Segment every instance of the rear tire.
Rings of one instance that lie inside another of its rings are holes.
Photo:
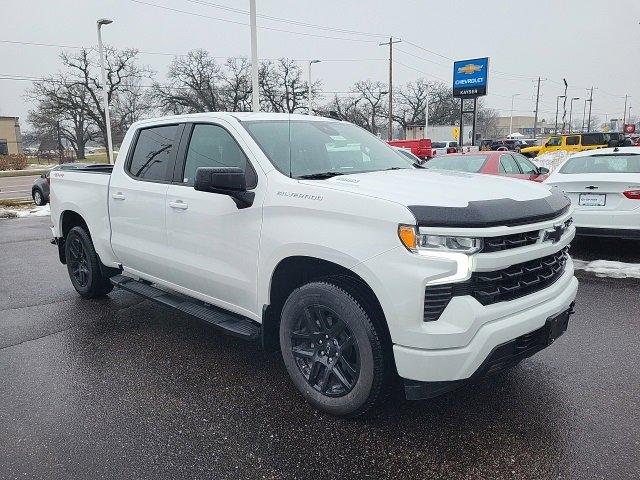
[[[306,284],[293,291],[284,304],[280,326],[280,343],[284,363],[295,386],[310,404],[316,408],[333,415],[353,417],[363,414],[381,400],[389,383],[390,369],[381,338],[376,329],[370,315],[347,289],[324,281],[319,281]]]
[[[103,296],[109,293],[113,288],[108,277],[104,276],[100,268],[100,260],[95,250],[91,239],[87,232],[81,227],[73,227],[66,236],[65,243],[65,255],[68,272],[72,283],[77,292],[84,298],[94,298]]]
[[[47,203],[42,192],[37,188],[35,188],[32,192],[32,197],[35,205],[39,206],[43,206]]]

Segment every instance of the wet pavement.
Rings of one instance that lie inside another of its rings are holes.
[[[261,352],[256,346],[221,335],[203,323],[117,290],[104,300],[82,301],[74,292],[48,238],[48,218],[0,220],[0,478],[210,478],[223,479],[298,478],[384,478],[637,479],[640,472],[640,281],[603,279],[582,275],[576,310],[566,334],[552,346],[504,374],[431,401],[407,402],[398,391],[382,410],[365,419],[341,420],[318,413],[307,406],[288,380],[278,354]],[[618,245],[614,254],[631,262],[634,246],[624,253]],[[597,246],[581,245],[578,251],[587,254]]]

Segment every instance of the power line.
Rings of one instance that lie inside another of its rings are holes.
[[[209,19],[222,22],[245,26],[249,26],[248,23],[202,14],[191,12],[170,7],[151,3],[140,0],[129,0],[129,1],[140,4],[173,12]],[[367,43],[378,43],[377,41],[351,38],[339,37],[303,32],[297,32],[273,27],[259,26],[256,28],[284,33],[307,36],[318,38]]]
[[[256,14],[257,17],[273,21],[285,23],[328,31],[333,31],[338,33],[342,33],[359,35],[377,37],[386,37],[386,34],[366,32],[339,28],[310,23],[274,16],[262,14]],[[201,0],[183,0],[192,3],[242,14],[247,15],[251,12],[248,11],[232,7],[212,3]]]

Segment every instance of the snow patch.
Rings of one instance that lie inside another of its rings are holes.
[[[558,151],[548,152],[538,156],[532,159],[535,164],[540,167],[548,168],[551,173],[557,168],[570,156],[570,152],[560,150]]]
[[[0,208],[0,218],[13,218],[36,217],[43,217],[50,216],[51,213],[49,204],[42,206],[31,206],[27,208],[21,208],[17,207],[9,208]]]
[[[574,259],[574,268],[577,270],[583,270],[594,274],[599,277],[622,278],[640,278],[640,263],[627,263],[615,261],[601,260],[597,260],[589,262],[581,260]]]

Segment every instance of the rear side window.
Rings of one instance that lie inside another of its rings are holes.
[[[582,145],[586,146],[595,145],[603,145],[607,143],[605,139],[605,135],[602,133],[588,133],[582,135]]]
[[[463,172],[476,173],[480,171],[486,162],[487,156],[485,155],[447,155],[433,158],[423,165],[425,169],[438,169]]]
[[[521,174],[520,170],[516,162],[511,155],[505,155],[501,155],[500,160],[500,173],[509,174]]]
[[[257,182],[257,177],[248,163],[247,157],[232,136],[221,126],[210,124],[195,124],[187,152],[183,177],[183,183],[193,187],[197,168],[202,167],[239,167],[247,173],[247,188],[254,188]]]
[[[177,136],[179,125],[167,125],[142,129],[139,133],[131,160],[127,171],[133,176],[137,178],[149,181],[169,181],[172,173],[173,160],[175,156],[174,151],[177,146]]]
[[[567,137],[566,138],[566,145],[568,146],[572,146],[579,145],[580,143],[580,137],[578,136],[569,136]]]

